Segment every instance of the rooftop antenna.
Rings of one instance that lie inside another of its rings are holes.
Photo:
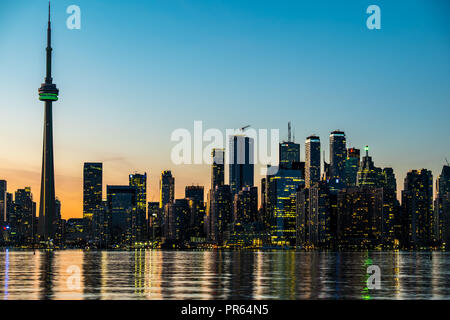
[[[291,123],[289,120],[288,125],[288,142],[291,142]]]
[[[449,161],[448,162],[447,157],[445,157],[445,160],[447,164],[447,166],[450,166]]]

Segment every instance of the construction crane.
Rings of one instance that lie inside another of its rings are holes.
[[[246,129],[250,127],[250,125],[246,125],[246,126],[240,128],[240,129],[243,133],[245,130]]]

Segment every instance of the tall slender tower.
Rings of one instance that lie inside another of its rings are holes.
[[[45,240],[54,239],[57,224],[55,210],[55,190],[54,169],[53,146],[52,104],[53,101],[57,101],[59,91],[53,83],[51,73],[51,56],[52,52],[51,43],[50,1],[49,1],[46,58],[46,74],[45,81],[38,90],[39,96],[39,100],[45,102],[44,124],[43,141],[43,156],[41,178],[41,184],[40,203],[38,233],[41,240]]]

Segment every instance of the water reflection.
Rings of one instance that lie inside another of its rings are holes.
[[[102,267],[102,252],[93,252],[90,254],[84,254],[82,263],[83,287],[83,296],[88,297],[92,299],[99,299],[101,295],[102,287],[104,283],[102,282],[103,278]]]
[[[39,299],[49,299],[53,298],[53,291],[54,287],[53,282],[53,276],[54,251],[45,251],[38,254],[38,258],[40,261],[39,279],[41,290],[39,297]]]
[[[9,281],[9,250],[6,250],[5,256],[4,275],[4,292],[4,299],[7,300],[8,298],[9,293],[8,289]]]
[[[258,252],[238,251],[156,251],[150,250],[120,251],[84,251],[78,250],[52,251],[23,251],[5,250],[0,252],[0,299],[7,299],[381,299],[450,299],[450,254],[439,252],[430,253],[418,252],[317,252],[271,251]],[[381,290],[367,289],[367,268],[371,265],[378,265],[381,270]],[[68,284],[78,275],[79,281],[75,287]]]

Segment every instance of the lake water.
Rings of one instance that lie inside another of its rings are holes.
[[[436,252],[431,254],[427,252],[317,252],[271,251],[250,252],[246,251],[171,251],[149,250],[123,251],[96,251],[66,250],[50,252],[42,251],[19,251],[10,249],[0,251],[0,299],[450,299],[450,253]],[[379,266],[381,273],[381,289],[367,289],[367,268],[370,264]]]

